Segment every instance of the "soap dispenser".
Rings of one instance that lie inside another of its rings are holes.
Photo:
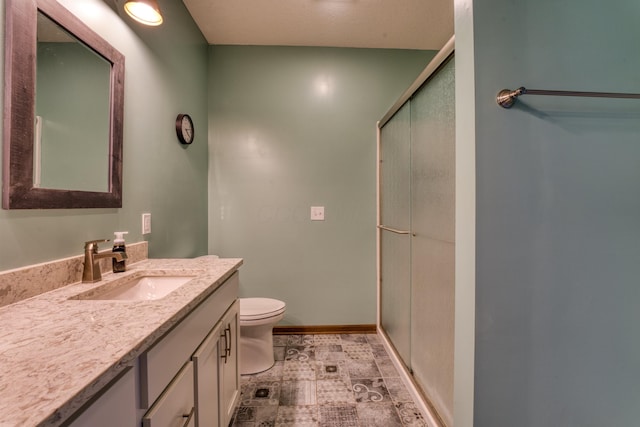
[[[125,231],[126,232],[114,232],[115,236],[112,252],[119,252],[126,253],[125,241],[123,235],[129,233]],[[118,261],[114,258],[112,259],[113,273],[124,272],[126,269],[125,260]]]

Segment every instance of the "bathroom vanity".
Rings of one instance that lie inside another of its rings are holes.
[[[94,284],[74,284],[0,308],[0,424],[4,426],[58,425],[83,426],[148,426],[179,425],[228,426],[239,397],[238,342],[239,328],[238,297],[240,259],[223,259],[207,256],[194,259],[147,260],[131,265],[126,273],[105,275],[102,281]],[[123,283],[141,276],[188,278],[166,296],[148,300],[130,296],[119,299],[113,292]]]

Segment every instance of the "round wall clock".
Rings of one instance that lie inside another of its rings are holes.
[[[179,114],[176,119],[176,130],[177,136],[179,140],[182,144],[192,144],[194,137],[194,127],[193,122],[191,118],[188,114]]]

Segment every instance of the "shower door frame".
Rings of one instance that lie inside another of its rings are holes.
[[[455,36],[453,36],[429,63],[425,69],[401,96],[377,124],[377,166],[376,170],[377,210],[376,254],[377,272],[377,329],[384,345],[391,355],[392,362],[401,374],[402,379],[422,413],[427,423],[439,427],[443,425],[435,410],[426,399],[413,378],[412,374],[405,364],[382,326],[381,314],[382,310],[381,299],[382,292],[381,283],[382,274],[381,257],[381,236],[384,230],[380,228],[381,222],[381,206],[382,201],[381,190],[381,130],[384,126],[413,96],[455,53]]]

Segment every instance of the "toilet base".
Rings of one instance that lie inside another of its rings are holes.
[[[247,375],[259,373],[270,369],[275,363],[273,347],[273,338],[272,334],[273,324],[254,326],[245,327],[241,326],[240,337],[240,375]]]

